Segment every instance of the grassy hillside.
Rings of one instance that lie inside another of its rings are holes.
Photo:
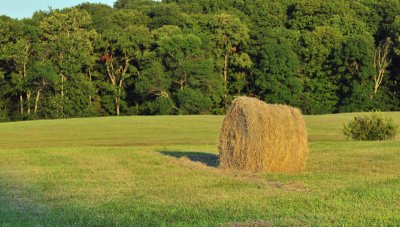
[[[219,130],[223,117],[219,116],[140,116],[136,117],[118,117],[71,119],[63,120],[46,120],[4,123],[0,123],[0,148],[25,148],[36,147],[75,146],[118,146],[159,145],[200,144],[215,145],[217,141]],[[354,114],[332,114],[334,115],[306,116],[305,117],[310,142],[327,141],[341,141],[345,139],[341,131],[344,124],[353,118]],[[397,124],[400,124],[400,113],[387,113],[395,119]]]
[[[400,147],[399,136],[395,141],[379,142],[355,142],[345,140],[341,133],[343,124],[352,118],[352,114],[306,116],[310,145],[310,152],[305,172],[296,175],[244,173],[217,169],[216,143],[222,116],[184,116],[97,118],[5,123],[0,125],[0,226],[37,225],[204,225],[234,224],[316,225],[371,225],[400,223]],[[400,125],[400,113],[390,113],[396,120]]]

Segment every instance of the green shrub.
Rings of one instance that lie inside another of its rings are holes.
[[[9,119],[7,113],[5,109],[0,108],[0,122],[5,122],[9,121]]]
[[[210,113],[211,108],[212,104],[212,100],[206,95],[201,92],[200,90],[189,88],[185,88],[180,90],[176,93],[177,107],[178,105],[179,111],[178,109],[179,114],[206,114]]]
[[[345,126],[343,131],[346,136],[355,140],[363,141],[384,140],[391,139],[395,137],[396,133],[397,125],[394,123],[392,118],[385,117],[381,114],[376,113],[366,116],[357,116]]]
[[[148,115],[168,115],[173,114],[174,109],[174,105],[173,101],[169,98],[160,96],[161,97],[157,97],[154,101],[145,103],[143,106],[143,110],[142,113]]]

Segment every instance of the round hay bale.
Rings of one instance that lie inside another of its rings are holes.
[[[275,105],[267,104],[255,98],[243,97],[239,97],[234,100],[223,121],[219,142],[220,166],[224,168],[229,168],[259,172],[261,171],[272,172],[294,173],[302,170],[308,153],[307,138],[307,134],[304,119],[299,109],[283,105]]]

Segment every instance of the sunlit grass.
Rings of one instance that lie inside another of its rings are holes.
[[[280,225],[384,225],[400,223],[400,141],[374,142],[355,142],[345,140],[341,133],[343,124],[352,118],[351,114],[306,116],[310,142],[310,152],[305,172],[296,175],[274,174],[258,174],[222,170],[217,167],[216,143],[222,117],[214,116],[102,118],[27,122],[0,124],[0,226],[71,225],[138,225],[143,226],[172,225],[211,225],[243,223],[256,223]],[[392,114],[398,123],[400,114]]]

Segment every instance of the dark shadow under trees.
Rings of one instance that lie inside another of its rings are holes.
[[[217,167],[219,164],[219,156],[215,154],[193,151],[160,151],[161,154],[177,158],[180,158],[185,157],[194,162],[199,162],[204,164],[210,167]]]

